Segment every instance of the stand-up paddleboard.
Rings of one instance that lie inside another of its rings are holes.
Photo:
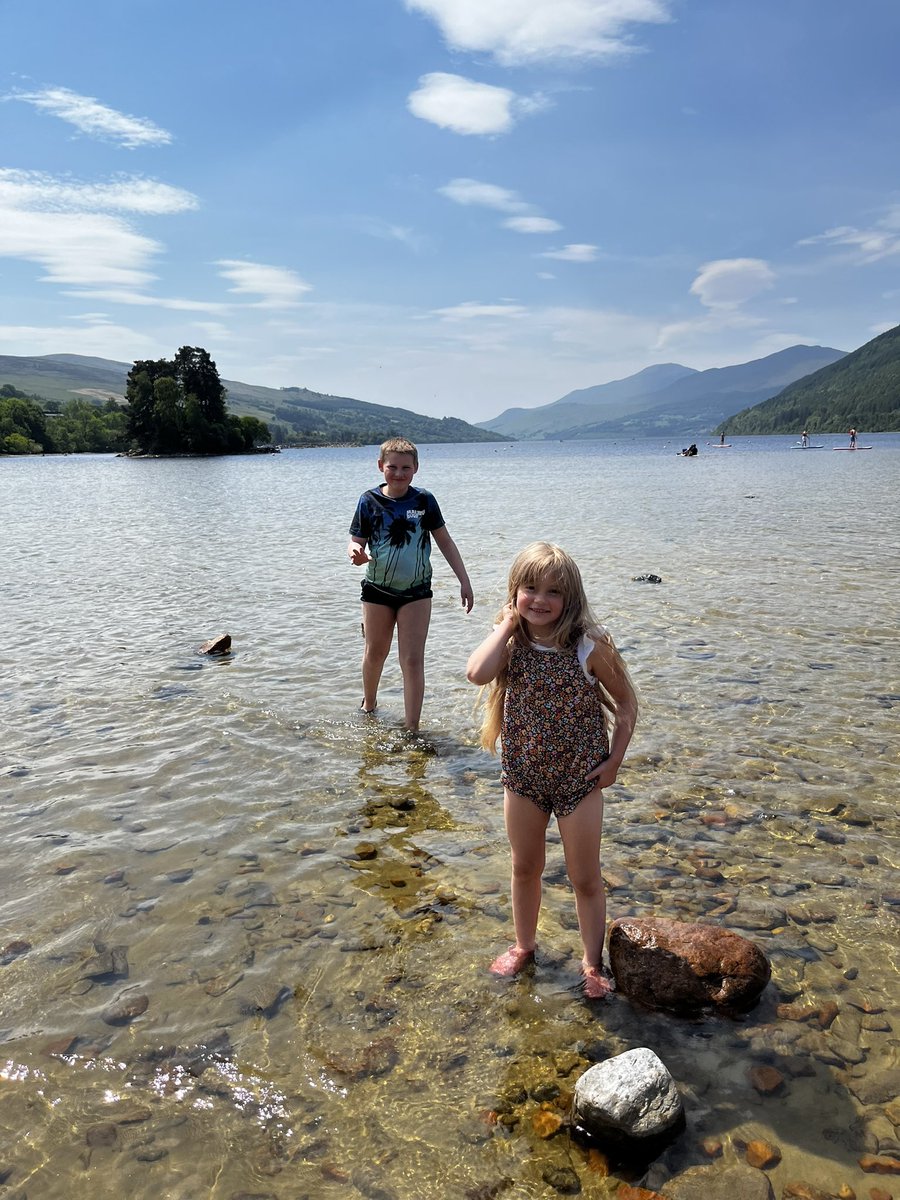
[[[804,445],[801,443],[796,443],[790,448],[798,448],[806,450],[810,449],[814,449],[825,448],[823,444],[812,444]]]
[[[870,450],[874,447],[870,446],[859,446],[851,447],[833,447],[832,449],[836,451],[844,451],[851,452],[859,450]]]
[[[734,444],[726,443],[709,443],[708,441],[707,446],[710,448],[732,448]]]

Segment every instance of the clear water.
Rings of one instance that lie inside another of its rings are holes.
[[[648,1044],[664,1059],[685,1097],[689,1128],[650,1170],[654,1186],[705,1157],[702,1139],[720,1140],[728,1164],[752,1135],[775,1141],[784,1158],[770,1173],[776,1195],[788,1179],[868,1194],[857,1157],[897,1138],[876,1084],[897,1066],[897,875],[899,435],[874,436],[870,454],[792,453],[792,438],[751,438],[687,461],[662,442],[423,447],[419,482],[435,492],[474,581],[476,610],[461,612],[453,576],[438,554],[423,730],[428,743],[404,743],[399,668],[388,660],[376,721],[360,719],[358,573],[344,556],[356,496],[377,481],[373,449],[311,450],[228,460],[130,461],[108,456],[0,460],[0,809],[4,831],[0,907],[0,1165],[8,1188],[32,1197],[383,1197],[550,1196],[549,1167],[574,1170],[588,1196],[613,1190],[566,1131],[541,1139],[532,1122],[542,1103],[562,1112],[577,1076],[597,1057]],[[476,748],[475,690],[464,681],[465,659],[491,625],[514,553],[538,537],[562,543],[580,563],[591,600],[623,649],[642,699],[641,722],[620,784],[609,794],[603,852],[611,917],[633,914],[716,920],[757,940],[773,962],[773,983],[747,1020],[687,1023],[639,1012],[624,999],[592,1007],[578,994],[578,937],[558,839],[551,837],[538,969],[512,984],[492,979],[485,966],[509,940],[508,865],[496,761]],[[780,1002],[822,1007],[833,999],[840,1012],[830,1027],[777,1015]],[[786,1081],[778,1095],[760,1096],[747,1077],[755,1065],[775,1065]],[[229,659],[197,657],[199,643],[226,630],[235,643]],[[116,1002],[137,1014],[113,1025]]]

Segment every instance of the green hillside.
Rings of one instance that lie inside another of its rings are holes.
[[[728,418],[715,432],[727,431],[729,435],[798,433],[805,429],[812,433],[844,433],[851,427],[872,432],[900,431],[900,326],[896,326],[833,363],[793,383],[771,398]]]
[[[340,444],[377,444],[391,436],[401,435],[422,443],[510,441],[505,435],[486,430],[454,417],[433,418],[400,408],[318,393],[300,387],[272,388],[223,379],[230,414],[255,417],[270,426],[275,444],[329,445]],[[44,356],[0,356],[0,385],[7,384],[31,396],[64,403],[77,398],[101,405],[113,400],[124,404],[126,380],[132,364],[79,355],[61,354]]]

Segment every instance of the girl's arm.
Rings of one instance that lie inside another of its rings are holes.
[[[470,656],[467,665],[467,678],[469,682],[483,686],[495,679],[508,660],[508,642],[514,627],[514,621],[511,607],[507,606],[499,623]]]
[[[596,642],[587,660],[588,669],[605,690],[615,706],[615,716],[608,758],[586,777],[605,787],[614,783],[632,737],[636,723],[638,707],[637,698],[624,664],[611,639]]]
[[[370,561],[370,557],[366,550],[366,539],[351,536],[347,549],[348,556],[353,565],[360,566]]]
[[[432,531],[432,536],[442,554],[454,572],[460,584],[461,602],[467,613],[472,611],[474,600],[472,587],[460,553],[455,543],[447,530],[446,525]]]

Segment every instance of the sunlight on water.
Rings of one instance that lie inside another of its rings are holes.
[[[898,1154],[890,1080],[896,1080],[898,862],[895,813],[900,699],[895,496],[900,437],[884,435],[871,455],[795,463],[786,439],[750,439],[725,454],[682,459],[660,443],[424,447],[419,481],[436,493],[474,581],[477,609],[466,617],[448,567],[438,557],[422,738],[404,738],[397,660],[388,660],[376,719],[360,717],[358,573],[343,557],[356,496],[377,481],[372,450],[297,451],[245,459],[133,462],[102,456],[1,462],[0,483],[5,518],[0,659],[0,785],[5,851],[0,900],[0,1115],[9,1137],[0,1164],[12,1195],[56,1197],[423,1197],[551,1196],[550,1168],[574,1170],[588,1196],[612,1193],[567,1131],[542,1139],[534,1119],[565,1110],[576,1079],[595,1060],[643,1044],[658,1051],[684,1094],[689,1129],[651,1168],[647,1187],[707,1159],[703,1139],[721,1142],[725,1164],[754,1136],[776,1142],[784,1158],[769,1174],[776,1196],[789,1180],[869,1194],[860,1154]],[[512,983],[491,978],[485,965],[509,940],[508,863],[497,762],[477,748],[476,690],[464,681],[465,660],[500,608],[510,559],[534,538],[558,540],[581,564],[589,596],[624,652],[642,700],[641,723],[619,784],[609,792],[603,855],[611,917],[635,914],[718,921],[758,942],[772,962],[773,982],[746,1020],[684,1022],[635,1010],[624,998],[594,1009],[579,998],[579,942],[557,834],[551,833],[537,967]],[[785,1082],[778,1095],[759,1095],[747,1077],[754,1065],[776,1065]],[[228,659],[198,657],[200,643],[227,630],[235,643]]]

